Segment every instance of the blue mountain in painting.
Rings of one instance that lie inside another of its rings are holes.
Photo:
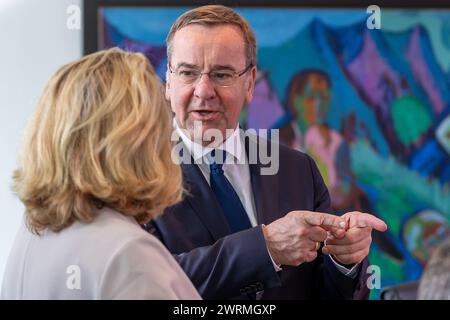
[[[104,37],[102,40],[104,41],[104,47],[112,47],[116,46],[126,50],[143,53],[150,61],[154,67],[157,71],[161,68],[161,64],[165,70],[166,52],[166,45],[156,46],[152,44],[148,44],[126,36],[115,27],[106,20],[102,19],[103,23]],[[163,78],[163,74],[160,72],[157,73]]]

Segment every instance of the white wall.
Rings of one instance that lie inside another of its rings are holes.
[[[17,154],[23,130],[28,119],[47,80],[61,65],[80,57],[82,53],[82,30],[70,30],[65,26],[69,15],[65,12],[70,5],[78,5],[82,9],[82,0],[0,0],[0,149],[0,277],[0,287],[8,254],[23,214],[23,208],[20,202],[11,192],[11,176],[16,164]]]

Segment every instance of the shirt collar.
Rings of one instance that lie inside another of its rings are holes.
[[[239,125],[237,125],[235,129],[231,135],[223,143],[214,149],[224,150],[229,154],[233,156],[237,163],[241,163],[245,156],[243,149]],[[205,160],[209,164],[209,160],[207,156],[213,149],[209,147],[205,147],[200,144],[193,141],[185,134],[184,130],[179,127],[175,118],[174,119],[173,124],[178,134],[190,152],[195,162],[197,162],[201,159]]]

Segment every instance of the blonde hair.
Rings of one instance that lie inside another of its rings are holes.
[[[97,209],[107,205],[125,215],[134,217],[139,223],[147,222],[158,215],[167,207],[180,201],[182,196],[181,169],[171,161],[171,118],[170,109],[164,97],[162,86],[149,62],[142,54],[125,52],[116,48],[95,53],[62,67],[48,82],[27,130],[18,169],[14,173],[13,189],[26,206],[26,222],[29,229],[36,233],[47,228],[57,232],[75,221],[90,222],[94,219]]]
[[[246,59],[248,65],[256,66],[257,62],[257,58],[256,39],[253,31],[246,20],[232,9],[222,5],[205,5],[186,12],[177,19],[171,27],[166,40],[168,61],[170,61],[173,50],[173,39],[177,31],[191,24],[198,24],[206,26],[212,26],[224,24],[229,24],[237,26],[242,32],[245,41],[246,49]]]

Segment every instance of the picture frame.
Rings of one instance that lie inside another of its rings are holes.
[[[248,20],[255,32],[258,44],[258,75],[253,103],[243,108],[241,126],[258,129],[279,129],[282,141],[314,158],[329,189],[335,212],[340,214],[352,210],[371,212],[386,221],[389,227],[385,234],[374,233],[370,261],[382,270],[381,287],[418,280],[434,248],[450,234],[450,143],[449,139],[450,97],[450,4],[432,0],[413,2],[401,1],[376,1],[381,15],[381,27],[370,29],[369,20],[376,12],[369,10],[370,2],[352,1],[274,1],[270,3],[257,1],[226,1],[220,3],[233,7]],[[163,82],[167,65],[165,37],[177,16],[190,8],[209,3],[204,1],[159,1],[89,0],[84,2],[84,53],[88,54],[114,45],[146,54]],[[374,288],[371,298],[379,298],[380,288]]]

